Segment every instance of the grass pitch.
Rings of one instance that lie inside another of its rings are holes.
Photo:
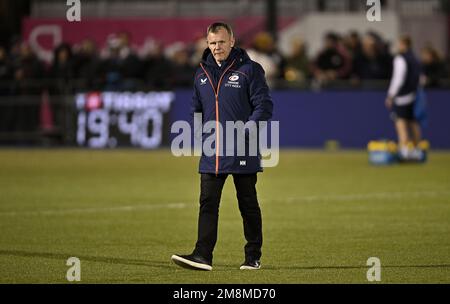
[[[169,260],[173,253],[191,253],[196,238],[199,186],[198,159],[193,157],[175,158],[166,150],[152,151],[130,150],[99,151],[85,150],[8,150],[0,150],[0,283],[66,283],[66,260],[73,256],[81,259],[81,283],[367,283],[367,258],[378,257],[381,262],[381,283],[450,283],[450,153],[432,152],[426,165],[401,165],[386,167],[369,166],[366,152],[333,152],[285,150],[281,152],[279,165],[258,175],[258,193],[263,215],[264,244],[262,262],[263,268],[259,271],[240,271],[239,266],[243,259],[243,230],[231,177],[227,181],[223,193],[219,221],[219,235],[214,257],[213,272],[190,271],[178,267]]]

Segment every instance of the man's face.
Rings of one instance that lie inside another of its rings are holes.
[[[220,28],[216,33],[210,32],[207,36],[207,41],[208,47],[211,51],[216,61],[219,62],[223,61],[227,59],[235,42],[234,38],[229,35],[225,28]]]
[[[399,40],[397,44],[397,49],[399,53],[405,53],[407,50],[408,49],[405,43],[401,40]]]
[[[374,56],[376,52],[376,42],[373,37],[367,36],[363,38],[362,47],[364,53],[369,56]]]

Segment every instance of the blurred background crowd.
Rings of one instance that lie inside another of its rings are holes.
[[[53,58],[51,62],[46,62],[38,58],[28,43],[19,39],[6,46],[0,46],[0,80],[5,84],[1,89],[1,94],[15,94],[34,93],[41,88],[32,84],[33,80],[41,80],[58,81],[66,84],[65,89],[73,89],[75,84],[90,90],[136,90],[144,88],[151,90],[167,90],[183,87],[192,87],[194,70],[197,68],[206,45],[205,37],[200,37],[191,43],[177,42],[167,46],[151,38],[140,48],[133,45],[132,35],[126,32],[110,33],[105,47],[101,48],[92,40],[86,39],[74,46],[63,42],[53,50]],[[267,32],[256,33],[252,39],[246,42],[246,48],[251,58],[261,64],[272,87],[283,87],[293,83],[299,86],[312,84],[325,85],[340,81],[348,86],[358,86],[366,80],[381,81],[390,79],[395,46],[388,43],[381,34],[373,31],[363,33],[353,30],[343,35],[335,32],[329,32],[324,35],[322,47],[316,54],[308,55],[307,49],[308,45],[299,37],[291,40],[291,52],[287,57],[279,51],[271,34]],[[423,69],[425,87],[442,87],[449,78],[449,60],[441,54],[430,44],[421,49],[419,56]]]
[[[345,90],[349,91],[372,90],[386,92],[392,72],[394,57],[397,51],[395,43],[400,35],[410,35],[414,51],[422,66],[421,84],[430,89],[446,90],[450,88],[450,0],[383,0],[370,2],[380,4],[382,20],[372,22],[365,17],[371,6],[367,1],[353,0],[173,0],[98,0],[80,1],[81,22],[69,22],[66,14],[70,6],[66,1],[52,0],[0,0],[0,143],[11,143],[41,136],[41,130],[65,136],[75,123],[73,112],[75,94],[83,92],[138,92],[191,90],[193,83],[193,77],[206,47],[205,27],[212,22],[223,21],[231,24],[236,34],[237,46],[244,48],[252,59],[263,66],[269,86],[274,90],[307,91]]]

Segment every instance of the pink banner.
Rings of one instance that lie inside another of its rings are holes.
[[[24,18],[23,23],[23,38],[30,43],[35,50],[45,57],[50,55],[50,51],[57,45],[62,42],[67,42],[71,44],[75,44],[80,42],[84,39],[89,38],[96,42],[98,47],[103,47],[109,34],[121,32],[127,32],[131,35],[132,45],[140,46],[144,43],[146,39],[152,38],[163,43],[165,45],[178,41],[187,43],[191,42],[205,34],[206,27],[221,18],[190,18],[138,19],[130,18],[84,19],[80,22],[70,22],[65,19],[33,18]],[[258,32],[264,29],[265,18],[261,17],[241,17],[233,20],[231,23],[238,38],[242,37],[248,39]],[[295,19],[293,18],[282,18],[279,22],[280,29],[285,27]]]

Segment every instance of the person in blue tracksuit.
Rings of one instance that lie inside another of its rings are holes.
[[[211,123],[214,127],[213,134],[203,133],[203,142],[212,136],[215,140],[211,146],[212,153],[202,153],[199,165],[201,187],[198,226],[198,237],[193,253],[186,255],[173,255],[172,260],[178,265],[186,268],[208,270],[212,270],[213,251],[216,243],[219,207],[223,187],[229,173],[233,176],[239,208],[243,219],[244,233],[247,242],[244,249],[246,259],[239,269],[259,269],[262,243],[262,219],[256,191],[257,173],[262,171],[260,154],[256,143],[256,153],[252,153],[251,144],[257,142],[250,140],[254,134],[247,128],[237,134],[231,145],[228,138],[226,123],[243,123],[254,122],[257,127],[260,122],[267,122],[272,116],[273,105],[263,68],[259,64],[251,60],[245,50],[234,46],[235,41],[231,27],[227,23],[217,22],[207,28],[207,42],[208,46],[205,50],[199,67],[195,75],[191,114],[201,113],[203,124]],[[245,145],[245,153],[238,153],[237,147],[240,135]]]

